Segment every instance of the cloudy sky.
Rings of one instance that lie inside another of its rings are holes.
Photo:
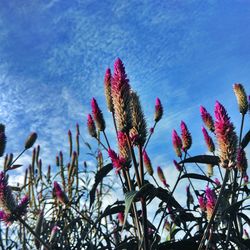
[[[106,67],[112,67],[117,56],[123,60],[132,87],[140,96],[149,127],[153,126],[153,119],[155,98],[159,96],[164,107],[164,119],[159,123],[148,149],[155,166],[162,165],[171,185],[174,180],[173,168],[170,164],[175,157],[172,147],[171,138],[172,129],[179,129],[180,120],[185,120],[193,136],[193,147],[191,154],[201,154],[207,152],[201,132],[202,124],[199,113],[199,105],[204,105],[212,114],[215,101],[218,100],[225,105],[238,130],[240,119],[232,86],[236,82],[243,83],[248,94],[250,93],[250,42],[250,1],[162,1],[158,0],[150,1],[107,1],[81,0],[75,1],[39,0],[14,0],[0,2],[0,122],[5,124],[8,141],[6,152],[16,154],[22,150],[26,136],[32,131],[37,131],[39,138],[37,142],[41,145],[42,157],[45,163],[54,164],[56,154],[61,150],[67,152],[67,132],[70,128],[74,133],[76,121],[80,124],[81,133],[86,141],[91,142],[86,129],[86,117],[90,110],[90,100],[94,96],[103,110],[108,125],[107,134],[114,134],[110,115],[107,111],[103,91],[103,80]],[[88,159],[86,147],[82,147],[82,160]],[[28,152],[21,161],[25,165],[31,157]],[[249,115],[246,120],[249,126]]]

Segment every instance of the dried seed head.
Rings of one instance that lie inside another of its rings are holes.
[[[146,122],[143,111],[142,110],[140,102],[139,97],[135,92],[131,92],[130,96],[131,100],[130,99],[131,110],[132,124],[132,128],[134,132],[134,134],[137,134],[137,138],[138,139],[134,140],[135,145],[139,145],[143,146],[146,140],[147,134],[147,127]]]
[[[156,98],[155,107],[155,114],[154,118],[155,122],[159,122],[161,120],[163,113],[163,108],[161,102],[159,98]]]
[[[106,101],[108,109],[111,112],[113,112],[113,103],[111,93],[111,83],[112,77],[110,68],[107,68],[104,79],[104,83],[105,93]]]
[[[240,113],[244,114],[243,115],[247,113],[248,109],[248,102],[246,93],[244,88],[242,84],[238,83],[237,83],[233,85],[234,92],[236,96],[237,100]]]
[[[97,136],[97,134],[95,124],[93,120],[91,115],[89,113],[88,118],[87,125],[89,133],[92,137],[96,138]]]
[[[34,132],[30,134],[25,143],[25,148],[26,150],[32,147],[37,139],[37,133]]]
[[[238,139],[236,134],[234,130],[235,129],[233,123],[231,123],[230,119],[223,105],[221,104],[217,101],[215,105],[215,115],[216,119],[215,124],[215,132],[218,144],[220,161],[221,163],[223,168],[233,167],[235,164],[237,148],[237,143]]]
[[[212,152],[216,151],[215,150],[215,146],[214,143],[212,139],[209,135],[206,129],[203,127],[202,130],[205,142],[209,151]]]
[[[172,135],[172,143],[177,156],[180,157],[182,156],[182,151],[181,153],[182,145],[182,141],[180,137],[178,135],[176,131],[177,130],[173,130]]]
[[[132,126],[130,108],[130,89],[129,80],[127,79],[127,75],[126,75],[124,66],[121,60],[119,58],[115,61],[114,68],[114,74],[112,80],[111,89],[111,93],[112,97],[116,123],[119,131],[125,132],[129,132]]]
[[[143,154],[143,159],[145,167],[147,171],[150,176],[153,176],[154,171],[153,170],[150,158],[149,158],[147,153],[144,149]]]
[[[98,130],[100,131],[104,131],[105,129],[105,121],[103,117],[103,114],[98,105],[95,99],[96,98],[92,98],[91,105],[92,109],[92,113]]]
[[[241,146],[237,151],[237,165],[236,165],[239,170],[243,175],[244,176],[246,172],[248,165],[248,164],[245,152],[243,148]]]
[[[181,130],[182,144],[182,148],[185,152],[186,151],[191,148],[192,143],[192,139],[191,134],[188,129],[186,125],[182,120],[181,122],[181,126],[180,124]]]
[[[214,130],[214,122],[212,117],[203,106],[200,106],[200,111],[202,119],[205,125],[209,130],[213,132]]]
[[[0,157],[2,157],[4,153],[6,145],[7,138],[6,137],[5,132],[0,132]]]

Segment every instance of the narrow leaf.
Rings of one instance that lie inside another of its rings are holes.
[[[207,164],[218,165],[220,161],[218,156],[208,155],[196,155],[198,156],[191,157],[179,162],[179,164],[186,163],[200,163]]]
[[[241,144],[242,148],[244,149],[248,144],[250,140],[250,129],[243,138]]]
[[[189,178],[193,179],[204,180],[209,182],[214,183],[214,181],[208,177],[203,175],[192,173],[188,173],[190,174],[186,174],[182,175],[180,179]]]

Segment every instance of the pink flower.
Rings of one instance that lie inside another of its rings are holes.
[[[198,196],[198,200],[199,206],[202,212],[205,212],[206,210],[206,201],[202,196]]]
[[[126,161],[123,157],[119,157],[112,149],[109,149],[108,152],[109,156],[111,159],[113,165],[116,170],[115,172],[117,173],[122,169],[126,168]]]
[[[182,146],[182,141],[180,137],[178,135],[176,131],[177,130],[173,130],[172,135],[172,140],[173,146],[177,156],[180,157],[182,156],[181,150]]]
[[[163,184],[165,187],[169,187],[169,186],[166,181],[165,176],[160,166],[158,166],[157,169],[157,173],[160,180]]]
[[[214,143],[212,139],[208,134],[207,130],[203,127],[202,130],[204,137],[204,139],[209,151],[212,152],[216,151],[215,150],[215,146]]]
[[[97,136],[95,124],[91,115],[89,113],[87,120],[87,125],[89,133],[92,137],[96,138]]]
[[[192,143],[192,138],[190,133],[186,125],[182,120],[181,122],[181,131],[182,143],[182,147],[184,151],[186,151],[191,147]]]
[[[245,184],[249,182],[249,178],[248,175],[245,175],[244,178],[244,182]]]
[[[124,213],[123,212],[119,212],[117,216],[118,218],[119,224],[122,225],[124,224]]]
[[[214,191],[212,191],[207,185],[206,191],[205,189],[206,198],[207,202],[206,202],[207,218],[209,221],[211,217],[216,203],[216,197]]]
[[[241,146],[239,149],[238,147],[237,154],[237,167],[242,174],[244,175],[247,169],[248,165],[248,164],[245,152],[243,148]]]
[[[219,148],[219,155],[222,166],[223,167],[227,168],[228,167],[232,167],[235,165],[237,146],[237,136],[234,130],[234,126],[233,125],[230,121],[230,119],[225,109],[222,104],[221,104],[217,101],[215,105],[215,115],[216,119],[215,124],[215,132]]]
[[[144,149],[143,156],[143,160],[145,165],[146,171],[147,169],[148,174],[152,176],[153,174],[153,170],[150,158],[149,157],[145,150]]]
[[[125,72],[125,68],[121,60],[119,58],[115,61],[114,68],[114,72],[112,80],[111,89],[114,110],[117,126],[119,131],[126,132],[127,132],[131,129],[132,125],[131,117],[130,104],[130,88],[129,81]]]
[[[212,117],[203,106],[200,106],[200,111],[202,119],[205,125],[209,130],[213,132],[214,130],[214,122]]]
[[[161,102],[159,98],[156,98],[155,107],[155,119],[154,117],[155,122],[157,122],[161,120],[163,113],[163,108]]]
[[[54,190],[57,200],[61,203],[65,205],[69,203],[68,197],[67,196],[63,190],[61,188],[59,184],[55,181],[54,184]]]
[[[176,168],[179,172],[182,171],[182,166],[179,164],[178,164],[176,160],[173,160],[173,162]]]
[[[101,131],[104,131],[105,129],[105,121],[103,117],[102,111],[100,109],[95,99],[96,98],[92,98],[91,104],[92,108],[92,112],[94,119],[96,123],[97,128]]]
[[[214,181],[217,186],[220,186],[221,184],[218,178],[214,178],[216,179]]]

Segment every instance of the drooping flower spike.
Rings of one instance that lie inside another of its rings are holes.
[[[205,125],[209,130],[213,132],[214,130],[214,122],[212,117],[203,106],[200,106],[200,113],[203,121]]]
[[[177,156],[180,157],[182,156],[182,151],[181,153],[182,145],[182,141],[178,134],[177,134],[176,130],[173,130],[172,135],[172,143]]]
[[[163,107],[159,98],[156,98],[155,107],[155,114],[154,118],[155,122],[159,122],[161,119],[163,115]]]
[[[190,150],[190,148],[192,144],[192,139],[191,134],[188,129],[186,125],[182,120],[181,122],[181,126],[180,124],[181,129],[182,145],[182,149],[186,152],[189,148]]]
[[[223,105],[216,101],[215,108],[215,119],[216,117],[215,126],[215,132],[218,144],[220,161],[222,167],[226,168],[235,166],[237,147],[237,143],[238,139],[236,134],[234,130],[235,129]]]
[[[154,172],[152,166],[151,161],[146,151],[143,152],[143,157],[144,165],[149,175],[152,176]]]
[[[166,179],[161,167],[159,165],[157,168],[157,173],[160,180],[163,184],[164,186],[168,188],[169,186],[166,181]]]
[[[89,113],[87,120],[87,125],[89,133],[92,137],[96,138],[97,136],[97,134],[95,124],[93,119],[91,115]]]
[[[92,98],[91,105],[92,109],[92,113],[98,130],[100,131],[104,131],[106,126],[105,124],[105,120],[104,120],[102,112],[99,107],[96,100],[94,99],[96,98]]]

